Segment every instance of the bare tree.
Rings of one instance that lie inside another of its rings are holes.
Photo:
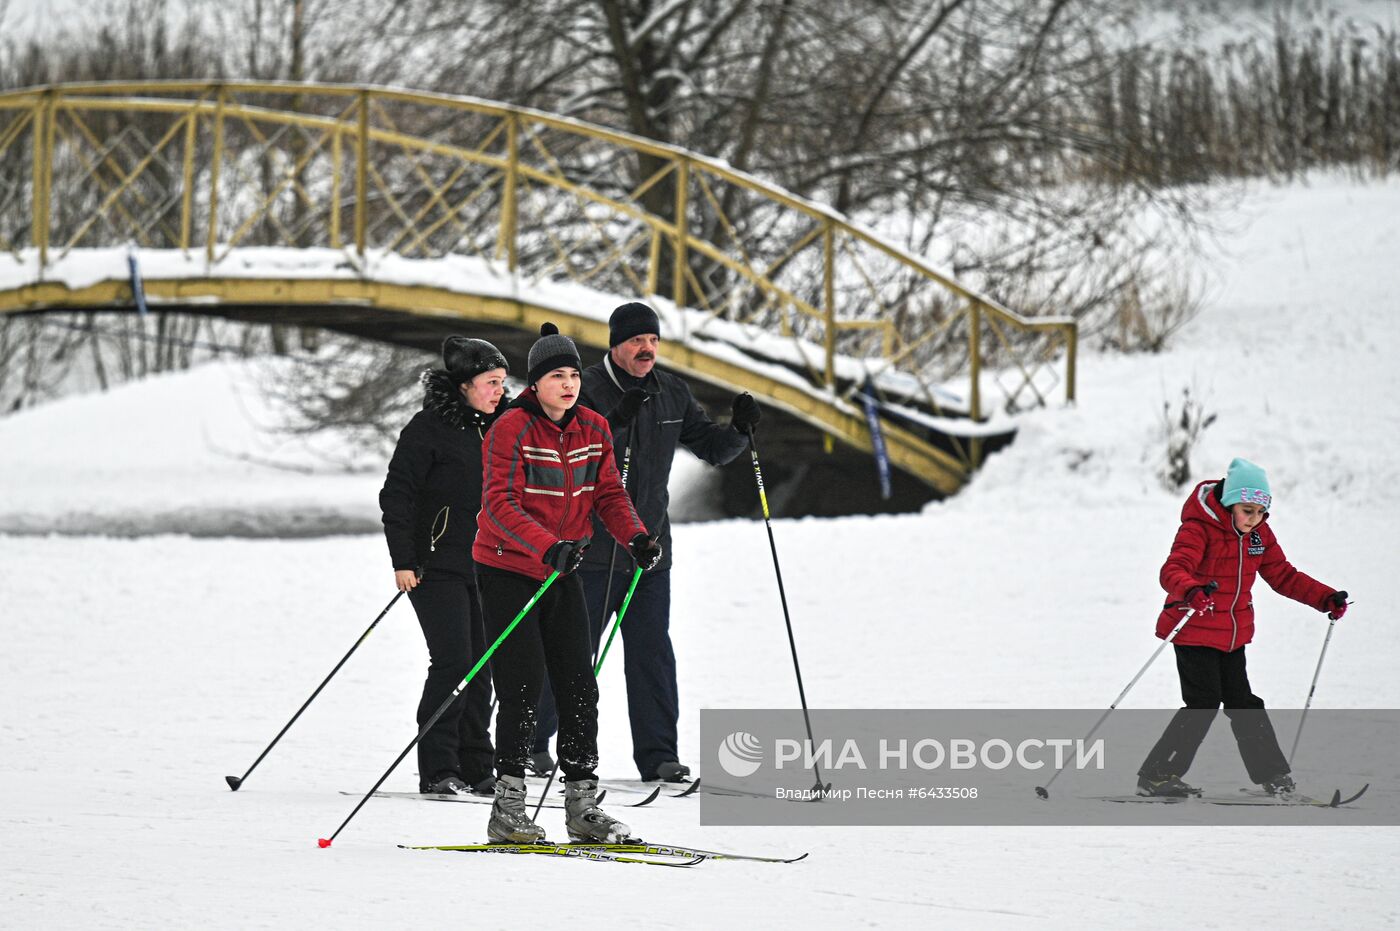
[[[1137,43],[1112,0],[467,0],[199,0],[173,8],[164,0],[127,0],[40,43],[0,37],[0,88],[67,80],[228,77],[396,84],[507,101],[584,118],[725,160],[876,228],[1005,303],[1028,312],[1071,314],[1111,346],[1156,348],[1191,308],[1190,290],[1173,292],[1171,250],[1192,250],[1202,209],[1218,190],[1195,182],[1252,174],[1288,174],[1322,164],[1349,164],[1386,172],[1400,167],[1400,46],[1393,32],[1363,33],[1350,26],[1307,31],[1280,20],[1268,36],[1236,42],[1214,57]],[[795,233],[766,205],[731,187],[718,191],[721,211],[703,214],[706,238],[739,237],[753,253],[779,263]],[[287,195],[250,242],[280,242],[289,230],[311,241],[323,219]],[[91,359],[103,383],[141,369],[144,347],[103,344],[75,357]],[[598,182],[623,195],[657,174],[662,164],[648,156],[619,155]],[[643,191],[641,205],[656,216],[675,219],[675,179],[667,177]],[[723,294],[733,283],[729,271],[692,255],[690,269],[704,294]],[[251,180],[266,192],[286,165],[284,153],[266,153]],[[23,159],[0,161],[0,192],[26,183]],[[579,219],[558,208],[530,222],[566,233]],[[173,323],[166,330],[159,364],[178,364]],[[670,294],[672,263],[663,261],[660,289]],[[274,345],[291,352],[288,334],[278,333]],[[88,210],[80,198],[55,210]],[[40,331],[14,325],[8,337]]]

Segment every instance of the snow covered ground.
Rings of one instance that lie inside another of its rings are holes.
[[[409,608],[398,605],[237,795],[221,777],[241,773],[393,594],[382,539],[374,534],[260,541],[170,534],[144,537],[0,536],[0,746],[0,925],[7,927],[395,927],[450,922],[487,927],[581,921],[649,927],[953,926],[958,927],[1378,927],[1400,923],[1394,873],[1400,842],[1395,828],[701,828],[691,799],[627,813],[649,839],[762,853],[812,853],[792,866],[712,862],[688,871],[396,850],[396,843],[473,842],[484,836],[485,806],[372,800],[328,851],[316,848],[354,804],[409,739],[426,653]],[[1400,281],[1400,186],[1315,178],[1311,186],[1253,191],[1217,265],[1217,284],[1204,311],[1162,356],[1082,358],[1078,407],[1037,413],[962,495],[912,516],[775,522],[809,698],[816,707],[1104,707],[1152,651],[1160,566],[1182,497],[1160,488],[1160,409],[1187,385],[1217,417],[1192,458],[1197,478],[1217,476],[1235,454],[1267,466],[1277,498],[1271,521],[1291,559],[1357,602],[1334,636],[1315,702],[1318,707],[1399,708],[1395,562],[1400,543]],[[285,454],[239,420],[238,373],[219,365],[0,419],[0,510],[16,531],[123,508],[185,514],[192,528],[220,509],[353,510],[372,523],[378,476],[309,475],[249,462]],[[700,707],[791,707],[796,693],[762,523],[731,521],[678,527],[673,626],[681,668],[683,753],[697,760]],[[1259,634],[1248,655],[1255,689],[1277,708],[1302,704],[1325,629],[1321,616],[1258,586]],[[620,661],[603,671],[602,772],[632,777]],[[1176,678],[1163,660],[1129,697],[1129,707],[1172,707]],[[385,787],[410,791],[416,779],[405,764]],[[557,811],[543,823],[562,838]]]

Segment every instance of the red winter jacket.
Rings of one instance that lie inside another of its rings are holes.
[[[472,554],[477,562],[543,581],[551,570],[541,561],[544,554],[556,541],[585,539],[592,530],[591,516],[595,510],[610,533],[624,545],[637,534],[647,532],[621,482],[614,459],[610,432],[605,417],[579,405],[568,410],[561,423],[553,423],[539,406],[533,389],[526,389],[494,423],[482,443],[483,497]]]
[[[1218,585],[1208,609],[1193,616],[1173,641],[1177,644],[1207,646],[1231,653],[1251,641],[1255,627],[1251,590],[1257,573],[1278,593],[1321,611],[1327,610],[1324,601],[1334,590],[1292,567],[1265,519],[1246,535],[1235,529],[1231,512],[1220,502],[1221,481],[1201,482],[1185,502],[1171,552],[1160,571],[1160,581],[1168,596],[1168,605],[1157,619],[1156,636],[1165,639],[1183,616],[1185,608],[1171,604],[1183,600],[1188,589],[1214,580]]]

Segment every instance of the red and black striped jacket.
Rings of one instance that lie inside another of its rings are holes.
[[[492,425],[482,445],[483,497],[472,554],[476,562],[542,580],[552,571],[541,561],[546,551],[558,540],[578,540],[589,536],[595,511],[610,534],[625,545],[637,534],[647,532],[623,486],[614,461],[612,439],[605,417],[576,404],[559,423],[552,422],[539,405],[533,389],[526,389]]]

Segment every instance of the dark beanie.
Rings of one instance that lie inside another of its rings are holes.
[[[528,370],[527,383],[532,386],[542,377],[549,372],[562,367],[582,368],[580,355],[573,341],[562,335],[554,324],[546,322],[540,328],[541,338],[537,340],[530,350],[527,359]]]
[[[609,325],[609,344],[610,348],[641,334],[655,334],[659,337],[660,333],[659,318],[656,312],[646,304],[638,302],[629,302],[616,308],[610,316]]]
[[[460,385],[468,382],[481,373],[498,368],[509,370],[508,364],[503,354],[492,344],[486,341],[458,336],[450,336],[444,342],[442,348],[444,367],[455,384]]]

